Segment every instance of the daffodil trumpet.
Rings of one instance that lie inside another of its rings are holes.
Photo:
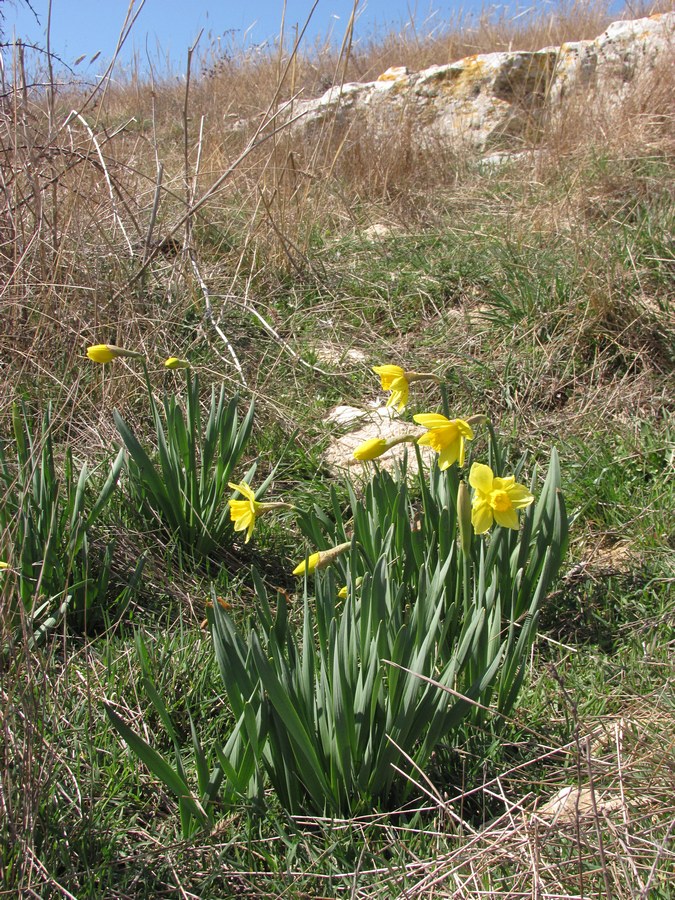
[[[312,573],[316,570],[325,568],[335,561],[338,557],[352,546],[352,542],[349,541],[326,550],[314,552],[296,566],[293,571],[293,575],[300,576],[306,573]]]
[[[293,505],[282,501],[264,502],[255,500],[255,494],[248,484],[244,482],[240,483],[228,483],[229,487],[243,496],[244,500],[229,499],[231,521],[234,522],[234,528],[235,532],[246,530],[245,544],[249,542],[253,532],[257,518],[267,512],[276,509],[297,509]]]
[[[100,364],[106,364],[119,357],[124,357],[136,359],[144,359],[143,354],[122,348],[116,345],[108,344],[99,344],[97,345],[92,345],[87,348],[86,354],[89,359]]]

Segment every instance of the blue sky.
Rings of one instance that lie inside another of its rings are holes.
[[[143,69],[148,55],[154,64],[168,56],[174,68],[182,69],[188,47],[203,28],[200,49],[219,40],[223,46],[260,43],[279,35],[284,0],[251,0],[244,2],[229,0],[146,0],[121,58],[127,62],[135,52]],[[101,55],[89,70],[100,70],[102,62],[111,57],[128,8],[127,0],[52,0],[51,44],[54,51],[69,65],[82,55],[87,57],[77,66],[80,71],[87,71],[91,57],[99,51]],[[389,26],[400,30],[412,17],[417,27],[431,27],[462,15],[469,16],[491,7],[513,16],[528,10],[545,11],[556,6],[555,0],[505,0],[501,4],[479,0],[421,0],[360,0],[356,36],[364,38]],[[5,0],[0,6],[4,16],[4,39],[11,40],[13,35],[44,46],[47,21],[48,0],[30,0],[39,22],[22,0]],[[309,40],[330,34],[336,42],[341,39],[352,9],[351,0],[319,0],[307,31]],[[312,0],[286,0],[286,27],[304,23],[312,7]],[[138,9],[140,0],[135,0],[134,9]]]

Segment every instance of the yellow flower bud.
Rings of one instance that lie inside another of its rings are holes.
[[[92,345],[87,348],[86,354],[89,359],[99,364],[106,364],[119,357],[125,357],[138,359],[142,359],[143,355],[137,352],[124,349],[115,345],[105,344],[100,344],[96,345]]]
[[[346,585],[339,590],[338,595],[338,599],[346,599],[348,595],[348,586]],[[362,576],[358,576],[354,583],[354,587],[355,589],[359,588],[363,580]]]
[[[354,451],[353,455],[355,459],[362,461],[366,461],[375,459],[382,455],[389,447],[388,442],[382,438],[371,438],[359,445]]]
[[[293,571],[294,575],[300,576],[306,573],[313,573],[315,570],[324,568],[331,564],[336,558],[351,547],[351,541],[349,541],[323,551],[317,551],[310,555],[306,561],[304,560],[295,567]]]
[[[170,357],[164,362],[164,366],[169,369],[186,369],[191,367],[189,362],[187,360],[174,357]]]

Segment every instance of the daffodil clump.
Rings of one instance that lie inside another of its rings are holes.
[[[443,412],[421,412],[411,418],[417,429],[392,438],[376,434],[356,448],[354,459],[367,465],[400,444],[412,444],[417,460],[416,485],[406,470],[407,453],[395,475],[373,465],[366,487],[347,483],[348,499],[331,487],[330,513],[262,500],[272,475],[255,490],[250,483],[255,467],[239,481],[224,477],[187,523],[201,528],[206,511],[220,511],[211,528],[225,524],[251,541],[258,518],[278,509],[292,509],[307,550],[291,571],[303,581],[303,608],[290,608],[284,591],[270,597],[262,577],[254,571],[255,615],[239,626],[214,588],[206,611],[218,666],[233,724],[207,765],[205,750],[197,773],[198,791],[181,768],[160,756],[126,725],[115,708],[106,707],[111,723],[177,799],[186,838],[198,827],[212,827],[218,811],[245,801],[264,804],[271,788],[288,814],[347,817],[408,803],[439,745],[450,746],[467,724],[485,727],[487,719],[510,715],[527,672],[540,610],[551,589],[565,553],[568,527],[555,449],[544,479],[534,470],[530,489],[519,482],[525,458],[508,467],[493,427],[483,415],[451,415],[443,393]],[[375,367],[390,405],[404,410],[414,381],[439,379],[391,365]],[[197,433],[199,398],[190,368],[184,373],[189,390],[188,428],[178,407],[167,404],[167,426]],[[165,506],[177,496],[199,496],[199,487],[211,485],[206,471],[166,498]],[[146,472],[150,466],[119,420],[118,427]],[[184,476],[186,456],[176,444],[177,470],[165,470],[174,480]],[[487,440],[486,462],[472,459],[483,435]],[[428,446],[436,455],[429,467],[420,454]],[[181,368],[176,357],[168,359],[165,368]],[[221,508],[226,485],[234,494]],[[237,441],[233,460],[246,442]],[[220,458],[214,445],[210,459]]]

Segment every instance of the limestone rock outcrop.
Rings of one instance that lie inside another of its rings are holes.
[[[664,13],[640,19],[614,22],[596,39],[563,44],[559,47],[547,47],[535,52],[517,51],[474,55],[447,65],[437,65],[413,74],[404,67],[391,67],[374,82],[332,86],[321,98],[294,102],[292,111],[295,129],[314,129],[329,121],[338,126],[348,126],[359,119],[374,127],[412,115],[427,134],[485,151],[514,148],[533,143],[547,117],[555,113],[563,100],[576,92],[602,92],[619,103],[640,78],[662,62],[673,66],[674,54],[675,13]]]

